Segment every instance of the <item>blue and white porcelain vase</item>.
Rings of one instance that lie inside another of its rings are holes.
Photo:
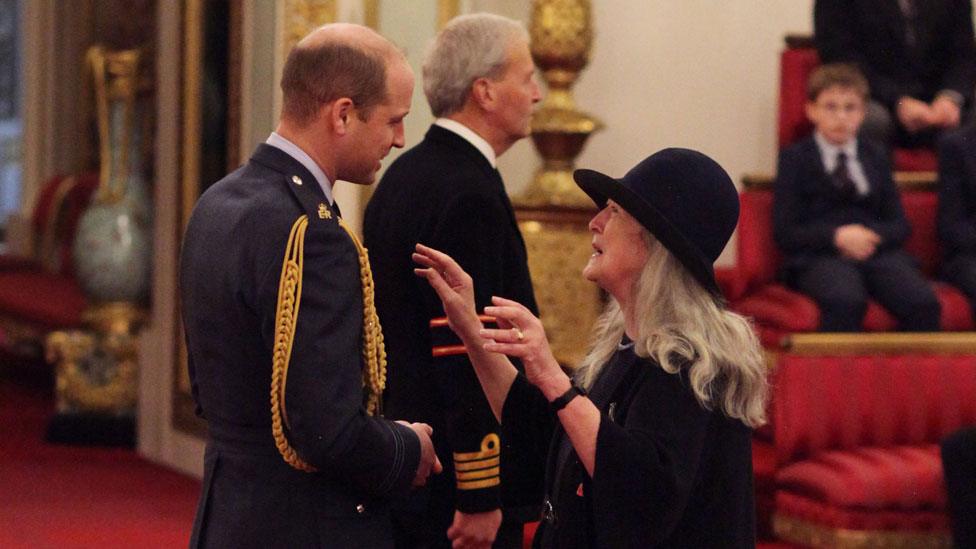
[[[92,303],[125,302],[141,304],[148,301],[151,272],[152,227],[151,202],[144,173],[140,126],[140,109],[139,50],[107,52],[95,45],[88,51],[88,62],[94,78],[98,118],[101,163],[99,188],[92,203],[80,220],[73,251],[77,278],[83,291]]]

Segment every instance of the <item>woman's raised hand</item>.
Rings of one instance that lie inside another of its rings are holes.
[[[418,243],[412,256],[413,261],[425,267],[414,269],[416,275],[425,278],[440,298],[451,328],[463,341],[480,341],[479,330],[483,327],[476,312],[472,278],[448,255]]]
[[[519,358],[524,366],[527,379],[545,392],[544,386],[555,384],[561,386],[565,383],[566,377],[553,355],[541,321],[525,306],[515,301],[495,296],[492,300],[493,306],[485,307],[485,314],[496,318],[499,329],[480,329],[480,336],[489,340],[484,346],[485,350]]]

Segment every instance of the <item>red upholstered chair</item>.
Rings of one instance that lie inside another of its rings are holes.
[[[786,36],[786,48],[781,54],[780,65],[779,116],[778,141],[780,150],[810,134],[812,127],[805,115],[806,83],[810,74],[820,63],[818,55],[809,36]],[[893,165],[895,170],[913,172],[933,172],[937,170],[937,157],[935,151],[928,149],[908,149],[896,148],[893,152]]]
[[[827,547],[949,547],[944,485],[938,445],[942,437],[961,427],[976,423],[976,356],[930,355],[860,356],[835,357],[787,355],[781,358],[774,377],[775,487],[774,531],[781,539],[810,546]]]
[[[98,174],[91,173],[71,177],[58,176],[48,181],[40,191],[32,214],[33,252],[30,256],[0,255],[0,347],[21,355],[26,348],[31,355],[38,353],[40,340],[49,330],[78,327],[87,302],[74,278],[73,249],[74,240],[80,218],[90,203],[93,193],[98,186]]]
[[[767,189],[746,189],[740,195],[741,210],[737,236],[737,262],[733,274],[723,273],[731,309],[752,318],[764,346],[775,348],[786,334],[816,331],[819,324],[819,309],[812,299],[788,288],[776,279],[782,258],[773,240],[772,231],[772,191]],[[934,279],[939,264],[940,254],[935,227],[936,203],[937,197],[934,191],[904,191],[900,195],[912,232],[905,249],[918,259],[924,273]],[[973,313],[965,296],[957,289],[941,282],[932,282],[942,308],[941,328],[946,331],[966,331],[975,329]],[[877,303],[870,301],[862,329],[871,332],[891,331],[896,328],[895,319]]]

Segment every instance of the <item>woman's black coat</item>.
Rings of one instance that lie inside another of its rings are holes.
[[[601,394],[592,396],[601,413],[593,479],[589,477],[573,450],[560,458],[559,448],[566,436],[540,392],[519,375],[509,392],[503,409],[503,432],[509,444],[522,445],[522,455],[531,455],[540,473],[545,469],[551,512],[545,512],[534,545],[538,547],[731,547],[754,547],[755,516],[751,456],[751,430],[738,420],[729,419],[720,412],[703,409],[688,386],[686,369],[677,374],[666,373],[655,361],[636,357],[632,347],[616,352],[593,387]],[[548,446],[541,441],[552,438]]]

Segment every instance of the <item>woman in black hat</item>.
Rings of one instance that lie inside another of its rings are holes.
[[[416,269],[440,295],[452,328],[463,340],[492,409],[501,422],[503,445],[520,468],[533,463],[547,477],[543,519],[534,541],[538,547],[754,547],[754,508],[751,460],[751,428],[764,423],[765,372],[758,342],[745,318],[725,310],[711,267],[733,232],[738,216],[738,197],[728,174],[708,156],[686,149],[665,149],[644,160],[619,180],[590,170],[576,170],[574,180],[602,209],[590,222],[594,252],[582,273],[612,296],[596,331],[595,344],[572,380],[564,374],[550,351],[541,322],[519,303],[495,297],[484,313],[496,317],[499,329],[484,329],[474,310],[471,279],[450,257],[419,244],[413,258],[425,268]],[[504,355],[520,358],[526,370],[522,376]],[[460,539],[455,547],[476,541]]]

